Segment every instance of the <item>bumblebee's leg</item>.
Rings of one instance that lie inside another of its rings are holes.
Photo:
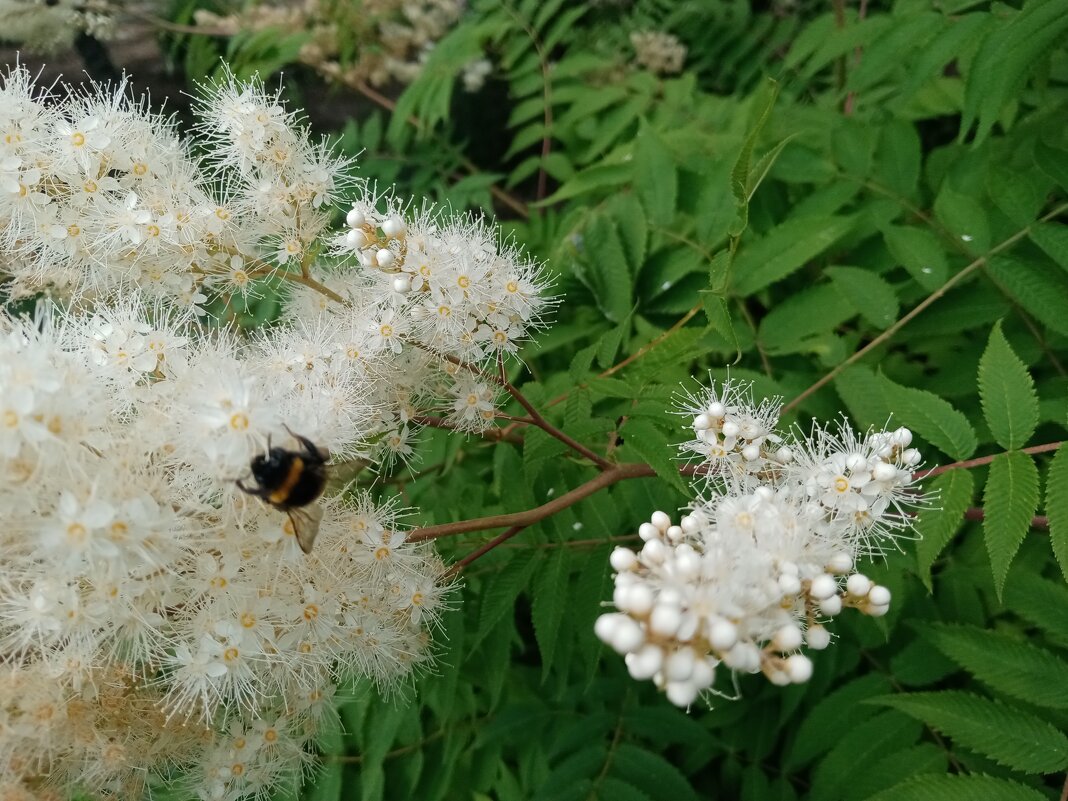
[[[263,500],[267,500],[269,493],[267,489],[262,487],[249,487],[243,483],[242,479],[237,479],[235,482],[239,489],[240,489],[247,494],[257,497]]]
[[[306,455],[312,461],[326,463],[330,457],[329,451],[318,446],[307,438],[294,432],[287,426],[285,427],[288,433],[301,444],[304,449]]]

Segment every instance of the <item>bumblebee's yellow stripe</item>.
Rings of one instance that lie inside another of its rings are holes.
[[[268,496],[268,500],[272,503],[277,504],[285,503],[291,492],[298,482],[301,476],[304,466],[303,460],[298,456],[294,456],[290,469],[284,481]]]

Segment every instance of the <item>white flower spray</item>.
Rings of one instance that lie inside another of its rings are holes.
[[[428,208],[408,217],[398,201],[369,194],[324,144],[314,142],[275,95],[228,78],[203,91],[199,149],[122,86],[59,98],[37,90],[25,69],[15,68],[0,87],[0,273],[9,299],[39,298],[33,317],[0,316],[0,650],[6,669],[0,680],[0,794],[4,797],[141,797],[160,781],[176,782],[189,796],[222,801],[262,797],[299,783],[323,728],[337,726],[333,695],[359,678],[394,688],[430,659],[430,641],[448,589],[444,566],[430,544],[408,542],[393,509],[356,492],[328,496],[313,553],[302,553],[289,517],[236,487],[268,443],[295,446],[290,430],[329,450],[335,462],[405,458],[421,414],[441,410],[465,430],[493,424],[495,395],[472,378],[471,363],[494,367],[540,324],[547,305],[541,271],[476,218],[451,219]],[[283,295],[282,319],[256,332],[212,325],[212,314],[225,321],[244,298]],[[354,196],[343,233],[331,233],[334,208],[343,195]],[[437,314],[447,304],[455,319]]]
[[[599,616],[595,629],[599,638],[623,656],[632,678],[652,681],[678,706],[687,707],[713,686],[717,667],[764,675],[777,685],[808,681],[813,666],[801,647],[819,650],[829,646],[830,634],[823,624],[849,606],[871,616],[885,615],[889,608],[890,592],[855,570],[859,559],[880,553],[912,524],[908,509],[925,503],[912,477],[921,460],[906,428],[857,435],[844,420],[834,432],[817,426],[810,437],[776,430],[781,405],[777,399],[754,403],[749,385],[730,381],[684,400],[681,412],[691,423],[695,438],[680,448],[697,459],[696,482],[705,492],[676,524],[661,510],[639,528],[641,550],[617,547],[609,559],[616,573],[612,604],[619,610]]]

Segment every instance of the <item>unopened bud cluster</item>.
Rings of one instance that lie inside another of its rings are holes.
[[[630,34],[630,40],[635,52],[635,59],[640,66],[656,75],[672,75],[681,72],[687,53],[687,48],[672,34],[660,31],[637,31]]]
[[[834,433],[817,427],[809,438],[776,432],[777,402],[753,403],[747,386],[728,383],[689,400],[684,413],[690,416],[697,439],[683,447],[704,457],[699,467],[708,496],[697,500],[676,525],[666,512],[657,511],[637,532],[644,544],[638,551],[617,547],[609,558],[616,575],[612,602],[617,611],[600,616],[595,629],[599,638],[623,656],[634,679],[651,680],[677,705],[686,707],[714,685],[717,668],[749,673],[761,672],[776,685],[808,681],[813,667],[803,648],[821,650],[831,643],[825,623],[849,606],[875,618],[888,612],[891,593],[856,570],[857,560],[878,552],[911,524],[905,508],[923,503],[911,477],[920,457],[906,428],[858,437],[844,421]]]

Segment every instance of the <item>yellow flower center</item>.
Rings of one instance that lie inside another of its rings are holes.
[[[19,416],[14,410],[6,410],[3,415],[3,420],[5,427],[10,429],[18,426],[19,422]]]
[[[83,185],[83,190],[87,193],[94,194],[98,190],[98,186],[94,180],[90,179],[85,181]]]
[[[388,338],[393,336],[393,327],[388,324],[383,324],[380,328],[380,332],[381,336]]]
[[[228,647],[223,654],[223,659],[227,664],[231,664],[240,658],[240,651],[235,647]]]
[[[76,224],[72,224],[67,227],[67,232],[68,236],[72,237],[76,237],[80,235],[81,231],[80,227]]]
[[[518,283],[515,281],[509,281],[506,285],[506,290],[510,293],[514,293],[518,292]]]
[[[87,530],[84,525],[78,522],[73,522],[68,525],[66,530],[68,537],[72,542],[78,543],[83,542],[87,534]]]
[[[422,592],[416,592],[412,594],[411,601],[414,606],[422,607],[424,600],[424,596]]]
[[[313,604],[308,604],[303,611],[303,616],[306,621],[312,621],[318,618],[319,614],[319,609],[317,605]]]
[[[838,476],[834,482],[834,490],[839,493],[844,493],[850,489],[849,481],[844,476]]]
[[[380,561],[386,558],[390,555],[390,549],[384,546],[380,546],[374,553],[375,558]]]
[[[219,220],[225,221],[230,218],[230,213],[227,209],[222,207],[218,207],[215,211],[215,215]]]
[[[232,429],[238,431],[243,431],[249,429],[249,418],[244,412],[237,412],[231,416],[229,424]]]
[[[240,619],[241,625],[245,628],[251,628],[256,625],[257,619],[252,613],[246,612],[241,615]]]
[[[447,317],[451,315],[451,310],[448,306],[442,305],[438,309],[439,316],[443,317]]]
[[[142,162],[139,162],[134,164],[132,171],[135,175],[140,176],[144,176],[148,171],[148,165]]]
[[[86,138],[84,134],[80,132],[76,132],[71,135],[71,141],[72,145],[76,147],[80,147],[84,145],[86,141]]]
[[[264,740],[269,743],[273,743],[277,741],[278,737],[278,734],[276,730],[271,728],[264,731]]]
[[[147,231],[149,236],[154,238],[159,236],[161,232],[159,227],[155,224],[151,224],[147,226]]]
[[[465,289],[469,288],[470,284],[470,280],[468,276],[464,275],[460,275],[457,280],[457,284],[460,288]]]
[[[124,540],[129,530],[129,526],[126,522],[119,520],[112,522],[109,530],[110,538],[114,541],[120,541]]]

